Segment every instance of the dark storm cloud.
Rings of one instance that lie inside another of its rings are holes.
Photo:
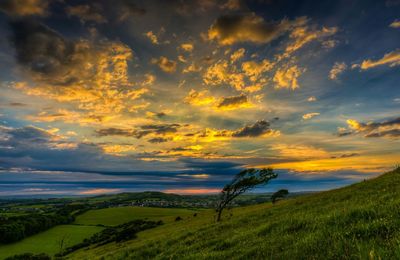
[[[387,130],[371,133],[366,134],[365,137],[390,137],[395,138],[400,137],[400,129],[390,129],[392,130]]]
[[[170,140],[169,138],[155,137],[157,138],[152,138],[148,140],[147,141],[151,143],[161,143],[170,141]]]
[[[96,130],[96,134],[99,136],[124,136],[129,137],[134,136],[133,130],[128,129],[114,128],[103,128],[105,129],[100,129]]]
[[[1,0],[0,3],[0,10],[6,13],[7,15],[12,16],[18,17],[19,16],[30,16],[32,15],[43,16],[47,14],[47,9],[49,4],[49,0]]]
[[[33,20],[20,20],[9,23],[13,34],[11,39],[16,51],[16,57],[19,64],[28,71],[39,76],[45,81],[49,81],[55,83],[60,83],[62,82],[57,82],[61,74],[65,75],[68,71],[68,67],[72,65],[71,60],[72,55],[75,53],[75,45],[71,42],[67,40],[55,31],[45,25]],[[77,80],[67,77],[62,77],[63,81],[66,82],[73,80]]]
[[[108,128],[96,130],[96,134],[100,136],[120,136],[141,138],[150,134],[164,135],[170,133],[176,133],[181,126],[180,124],[147,124],[149,125],[144,125],[137,127],[139,128],[132,129],[110,128]]]
[[[18,102],[13,102],[9,103],[9,106],[16,107],[25,107],[26,105],[26,104]]]
[[[195,159],[189,159],[185,158],[180,160],[181,161],[189,168],[198,169],[206,169],[210,170],[221,169],[230,169],[239,167],[244,166],[243,164],[235,162],[225,161],[207,160]]]
[[[304,18],[299,18],[293,21],[283,20],[280,22],[267,22],[261,17],[253,13],[242,15],[224,15],[218,18],[211,27],[208,33],[209,39],[212,40],[216,39],[221,45],[230,45],[239,42],[267,43],[277,38],[297,25],[302,24],[307,20]]]
[[[141,160],[140,156],[136,157],[132,156],[123,157],[104,154],[103,149],[98,145],[91,143],[76,143],[72,146],[68,146],[69,142],[63,138],[39,128],[28,126],[17,128],[11,128],[0,126],[0,160],[2,168],[16,168],[59,171],[102,171],[119,172],[117,171],[131,172],[135,169],[140,169],[144,171],[153,170],[159,170],[168,171],[171,167],[175,169],[176,164],[162,162],[153,162],[150,164]]]
[[[217,106],[218,108],[231,107],[239,106],[248,102],[248,99],[246,95],[242,94],[238,96],[227,97],[223,98],[219,104]]]
[[[103,8],[99,3],[95,3],[88,5],[90,4],[72,6],[68,6],[66,9],[66,13],[70,16],[74,16],[78,17],[81,21],[82,22],[89,22],[104,23],[108,20],[104,17],[103,12]]]
[[[232,136],[235,137],[255,137],[262,136],[262,135],[270,133],[272,131],[270,128],[270,123],[264,120],[260,120],[255,123],[251,125],[248,125],[234,132]]]
[[[119,1],[119,9],[121,12],[120,20],[124,20],[128,17],[132,15],[143,15],[147,12],[146,11],[144,8],[140,7],[131,0],[123,0]]]
[[[346,154],[342,154],[338,156],[332,156],[331,158],[335,159],[336,158],[347,158],[359,156],[361,155],[358,153],[344,153]]]

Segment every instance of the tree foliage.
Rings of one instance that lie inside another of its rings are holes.
[[[216,208],[217,214],[217,221],[220,221],[223,210],[238,196],[250,190],[259,185],[266,184],[272,179],[276,178],[277,174],[270,168],[266,168],[260,169],[249,168],[244,170],[240,172],[234,177],[230,183],[226,184],[221,192],[220,200]]]
[[[282,189],[278,191],[273,194],[272,193],[271,200],[273,204],[277,201],[278,198],[282,198],[288,195],[289,193],[287,189]]]
[[[0,219],[0,244],[4,244],[11,243],[24,239],[24,238],[38,233],[44,231],[57,225],[70,223],[74,221],[74,215],[71,213],[77,210],[82,210],[80,205],[77,206],[73,205],[65,205],[65,206],[52,213],[46,214],[34,213],[26,215],[8,217]]]

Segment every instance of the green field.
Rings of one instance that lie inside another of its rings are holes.
[[[168,223],[162,226],[139,233],[137,239],[118,244],[112,243],[87,250],[80,250],[68,256],[72,259],[400,259],[400,168],[380,177],[344,188],[282,201],[275,205],[265,204],[233,209],[225,214],[222,222],[216,224],[213,220],[214,211],[203,211],[195,217],[191,216],[182,221]]]
[[[162,220],[165,222],[170,222],[174,220],[178,216],[182,217],[192,215],[197,211],[185,209],[167,208],[136,207],[132,207],[128,207],[108,208],[95,210],[91,210],[81,215],[77,216],[75,224],[84,225],[97,225],[114,226],[138,219],[158,220]]]
[[[88,211],[77,217],[75,222],[71,225],[65,225],[57,226],[46,231],[9,245],[0,245],[0,259],[17,254],[29,252],[34,253],[45,253],[52,255],[60,251],[60,241],[65,237],[65,244],[64,248],[78,243],[98,232],[104,228],[95,225],[114,226],[128,222],[137,219],[161,220],[165,223],[173,222],[177,216],[184,218],[191,216],[198,211],[185,209],[165,208],[130,207],[119,207],[117,208],[108,208]]]
[[[5,245],[0,245],[0,260],[10,256],[27,252],[37,253],[41,253],[43,252],[52,255],[60,251],[60,243],[63,238],[64,240],[65,247],[73,245],[80,242],[85,238],[89,237],[94,234],[102,230],[104,228],[93,226],[62,225],[50,229],[44,232],[32,236],[13,244]]]

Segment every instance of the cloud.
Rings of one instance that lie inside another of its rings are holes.
[[[400,65],[400,50],[395,50],[384,55],[381,59],[377,60],[374,61],[369,59],[367,60],[365,60],[361,63],[360,68],[363,70],[365,70],[379,66],[386,65],[390,65],[388,66],[393,67],[399,65]],[[356,64],[352,66],[355,67],[359,66]]]
[[[253,107],[253,104],[250,103],[247,96],[243,94],[242,94],[238,96],[225,97],[216,105],[217,109],[224,110],[231,110],[243,108],[248,108]]]
[[[252,137],[269,136],[279,134],[278,132],[271,129],[270,127],[270,123],[264,120],[260,120],[253,124],[247,125],[240,129],[233,132],[232,136],[235,137]]]
[[[335,63],[329,73],[329,78],[332,80],[337,80],[339,75],[340,74],[344,72],[346,70],[347,66],[344,62],[335,62]]]
[[[311,96],[306,100],[309,102],[313,102],[317,101],[317,98],[315,96]]]
[[[245,85],[244,79],[244,75],[232,71],[227,60],[221,60],[207,68],[203,76],[203,81],[208,85],[215,85],[228,84],[237,90],[241,90]]]
[[[135,132],[131,129],[112,128],[106,128],[104,129],[100,129],[96,130],[96,134],[99,136],[123,136],[128,137],[135,136]]]
[[[250,42],[259,44],[263,43],[267,43],[277,38],[298,24],[303,22],[299,18],[293,21],[283,20],[280,22],[267,22],[261,17],[253,13],[242,15],[225,15],[218,18],[212,25],[208,31],[208,40],[217,40],[220,45],[230,45],[241,42]]]
[[[199,106],[211,104],[215,102],[216,100],[209,92],[208,90],[199,91],[199,92],[193,89],[189,92],[189,93],[187,97],[185,97],[184,102],[188,103],[192,105]]]
[[[151,143],[162,143],[167,142],[171,140],[170,138],[156,137],[154,138],[148,139],[147,141]]]
[[[84,110],[97,116],[115,115],[138,105],[134,101],[149,90],[145,89],[135,89],[129,79],[128,72],[128,64],[133,56],[132,50],[126,45],[119,42],[113,42],[105,39],[98,41],[81,39],[72,41],[64,38],[61,34],[38,22],[27,20],[19,20],[10,24],[13,32],[12,42],[16,51],[16,56],[19,67],[27,78],[34,83],[18,82],[13,86],[29,95],[40,96],[62,102],[75,103],[80,110]]]
[[[44,25],[35,21],[23,20],[10,23],[13,34],[12,41],[16,50],[17,62],[21,65],[37,79],[41,81],[59,85],[63,85],[77,80],[76,76],[74,71],[70,71],[74,65],[79,65],[78,62],[82,62],[82,51],[87,51],[82,48],[87,47],[82,44],[68,41],[55,31]],[[81,59],[74,60],[73,57]],[[67,76],[62,77],[65,73]]]
[[[138,127],[133,129],[121,128],[105,128],[96,130],[96,134],[101,137],[108,136],[115,136],[134,137],[139,139],[145,136],[152,135],[163,135],[172,133],[176,133],[181,126],[182,125],[176,124],[149,124],[147,125],[142,125]]]
[[[6,13],[7,15],[12,16],[31,16],[35,15],[39,16],[43,16],[47,15],[47,11],[49,4],[49,0],[2,0],[0,3],[0,10]]]
[[[176,61],[170,60],[167,58],[163,56],[162,56],[158,59],[152,59],[152,63],[155,64],[157,64],[163,71],[168,73],[172,73],[176,71],[176,65],[177,67]]]
[[[249,61],[243,62],[241,66],[244,73],[247,76],[251,82],[254,82],[258,80],[263,74],[264,73],[270,71],[274,66],[276,64],[266,59],[265,59],[260,62],[253,61]]]
[[[152,74],[148,73],[147,72],[144,76],[144,79],[142,83],[141,81],[141,86],[150,86],[155,82],[156,78],[156,76]]]
[[[393,21],[390,25],[390,27],[395,28],[400,28],[400,20],[397,19]]]
[[[79,18],[80,19],[82,23],[87,22],[106,23],[107,19],[101,14],[102,10],[102,9],[101,5],[95,4],[90,5],[86,4],[84,5],[68,6],[66,9],[66,13],[71,16],[75,16]]]
[[[308,113],[306,114],[305,114],[301,117],[305,120],[307,120],[319,115],[321,114],[319,113]]]
[[[99,115],[92,113],[84,113],[63,109],[59,109],[54,112],[50,112],[44,111],[36,115],[29,115],[25,118],[34,122],[55,122],[60,121],[66,123],[78,123],[82,125],[93,124],[99,124],[107,122],[113,119],[113,116]]]
[[[343,153],[345,154],[341,154],[336,156],[332,156],[331,158],[347,158],[359,156],[361,155],[358,153]]]
[[[276,144],[271,146],[271,149],[279,152],[279,155],[285,158],[298,159],[318,159],[329,158],[329,153],[324,150],[320,148],[316,148],[312,146],[306,145],[296,145],[280,144]]]
[[[137,148],[133,145],[127,144],[101,144],[100,146],[106,154],[112,154],[118,156],[123,156],[128,152],[135,151],[136,149]]]
[[[220,6],[221,9],[230,10],[240,10],[242,8],[242,4],[243,5],[241,0],[227,0],[224,4]]]
[[[182,50],[183,50],[187,52],[192,52],[194,48],[194,45],[191,43],[182,43],[180,46]]]
[[[275,86],[277,89],[284,88],[294,89],[299,88],[298,79],[305,70],[306,69],[299,68],[299,67],[295,65],[290,67],[278,69],[275,74],[273,80],[276,84],[276,86]]]
[[[291,32],[290,37],[294,40],[286,47],[284,56],[287,56],[301,48],[308,43],[314,40],[323,38],[334,35],[338,30],[338,28],[336,27],[332,27],[328,28],[324,27],[320,30],[309,30],[309,26],[301,26],[297,27]],[[304,23],[306,22],[305,20]]]
[[[182,74],[183,73],[197,72],[201,71],[202,67],[197,66],[195,63],[190,64],[188,67],[187,67],[182,70]]]
[[[153,44],[158,45],[159,43],[157,36],[151,31],[149,31],[144,34]]]
[[[6,161],[18,161],[19,157],[23,162],[29,152],[33,150],[48,150],[46,151],[57,153],[57,151],[76,150],[79,144],[68,141],[65,137],[57,134],[59,129],[52,129],[48,130],[32,126],[28,126],[17,128],[13,128],[0,126],[0,158]],[[42,156],[41,152],[34,154],[30,154],[31,159]],[[27,160],[28,164],[31,160]]]
[[[231,63],[233,63],[240,59],[244,56],[245,52],[245,49],[243,48],[241,48],[232,53],[230,57]]]
[[[145,9],[138,6],[133,2],[129,0],[122,0],[118,2],[119,11],[118,9],[119,20],[122,21],[126,20],[127,18],[131,16],[142,15],[146,14],[146,10]]]
[[[371,122],[365,123],[359,122],[353,119],[348,119],[347,122],[348,126],[348,130],[344,128],[340,128],[338,134],[340,136],[346,136],[354,134],[360,134],[368,138],[372,138],[383,137],[392,138],[396,139],[400,137],[400,118],[393,119],[381,122]]]

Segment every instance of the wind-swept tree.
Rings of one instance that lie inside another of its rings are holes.
[[[217,222],[221,220],[222,211],[238,196],[250,190],[259,185],[266,184],[272,179],[276,178],[278,174],[275,174],[271,168],[267,168],[259,169],[249,168],[251,169],[246,169],[237,174],[230,183],[226,184],[221,192],[220,200],[216,207],[217,217]]]
[[[272,194],[271,198],[273,205],[277,200],[279,198],[283,198],[289,194],[288,190],[286,189],[282,189],[278,191],[273,194]]]

